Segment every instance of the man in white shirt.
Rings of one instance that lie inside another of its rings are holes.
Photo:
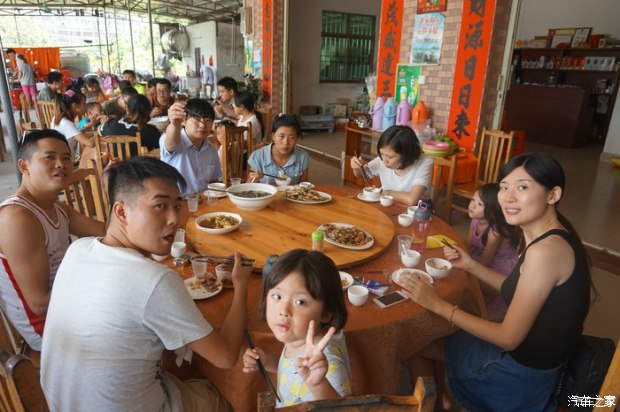
[[[168,255],[181,219],[181,210],[184,204],[178,186],[184,186],[183,177],[172,167],[155,158],[136,157],[111,167],[107,173],[111,208],[110,224],[104,237],[83,239],[71,245],[57,274],[57,283],[52,295],[42,353],[41,382],[51,411],[231,411],[229,404],[207,380],[181,381],[161,368],[160,359],[164,349],[180,352],[191,349],[217,367],[230,368],[237,362],[246,323],[247,303],[247,286],[251,267],[241,266],[241,256],[236,254],[232,278],[234,289],[232,304],[220,331],[215,331],[197,308],[177,273],[151,259],[151,254]]]

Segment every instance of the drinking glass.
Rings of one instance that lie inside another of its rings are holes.
[[[186,197],[188,204],[188,209],[190,213],[194,213],[198,210],[199,198],[197,195],[190,195]]]
[[[237,185],[241,183],[241,178],[239,177],[232,177],[230,178],[231,182],[231,186],[233,186]]]
[[[191,260],[192,271],[195,277],[201,279],[205,278],[207,270],[208,259],[203,256],[194,256]]]
[[[176,232],[174,241],[177,242],[185,242],[185,230],[182,228],[178,228]]]
[[[404,246],[406,250],[410,250],[412,242],[412,237],[408,235],[400,235],[397,237],[398,243],[398,255],[400,256],[402,253],[402,247],[404,244]]]

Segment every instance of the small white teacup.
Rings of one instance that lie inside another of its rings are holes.
[[[394,201],[394,200],[393,196],[389,195],[381,195],[380,200],[380,204],[385,207],[388,207],[392,205]]]
[[[300,182],[299,185],[301,187],[309,190],[314,188],[314,185],[310,182]]]
[[[178,258],[184,255],[186,251],[186,243],[182,242],[173,242],[170,253],[174,258]]]
[[[355,306],[360,306],[364,304],[368,299],[369,293],[368,289],[364,286],[360,285],[353,285],[348,288],[347,291],[349,301]]]
[[[416,212],[418,207],[417,205],[412,205],[414,206],[409,206],[407,209],[407,214],[413,217],[415,213]]]
[[[366,199],[371,200],[378,200],[380,196],[380,189],[373,186],[368,186],[363,189],[363,195]]]
[[[404,226],[402,227],[407,227],[411,226],[413,221],[413,217],[410,215],[406,213],[405,213],[398,215],[398,221],[399,225]]]

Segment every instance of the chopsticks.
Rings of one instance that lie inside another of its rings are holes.
[[[278,395],[277,390],[271,381],[269,377],[265,368],[260,359],[256,359],[257,364],[262,378],[267,387],[270,391],[274,395],[278,402],[282,402]],[[255,349],[253,342],[249,333],[247,329],[245,331],[245,337],[250,349]]]
[[[211,260],[216,261],[216,263],[234,263],[235,260],[233,256],[215,256],[205,255],[204,257]],[[252,266],[256,259],[252,259],[243,257],[242,259],[241,257],[242,265],[243,266]]]
[[[455,251],[457,250],[448,242],[446,240],[442,238],[441,241],[442,243],[450,248]]]
[[[361,169],[362,177],[364,181],[364,187],[369,187],[370,185],[368,182],[366,174],[364,169],[364,165],[362,165],[360,169]],[[354,155],[357,159],[358,156],[355,150],[354,151]]]

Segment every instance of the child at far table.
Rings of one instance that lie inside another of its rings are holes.
[[[495,183],[489,183],[478,187],[469,204],[468,212],[471,222],[467,239],[467,243],[470,255],[476,260],[485,266],[505,276],[509,275],[517,261],[517,247],[521,236],[516,227],[507,224],[498,201],[499,184]],[[490,320],[500,320],[505,316],[506,306],[498,292],[492,290],[481,283],[487,306],[488,313]]]
[[[102,124],[107,120],[107,116],[104,114],[102,105],[97,102],[86,103],[86,116],[81,119],[78,124],[78,130],[85,131],[94,131]]]
[[[258,372],[257,359],[261,360],[266,370],[278,373],[278,394],[281,400],[276,407],[287,406],[311,400],[334,399],[351,394],[349,359],[343,332],[347,317],[339,273],[333,261],[321,252],[294,249],[281,256],[263,282],[263,294],[260,307],[262,317],[266,320],[276,339],[285,344],[278,361],[277,354],[267,354],[261,348],[247,349],[243,357],[243,372],[248,373]]]

